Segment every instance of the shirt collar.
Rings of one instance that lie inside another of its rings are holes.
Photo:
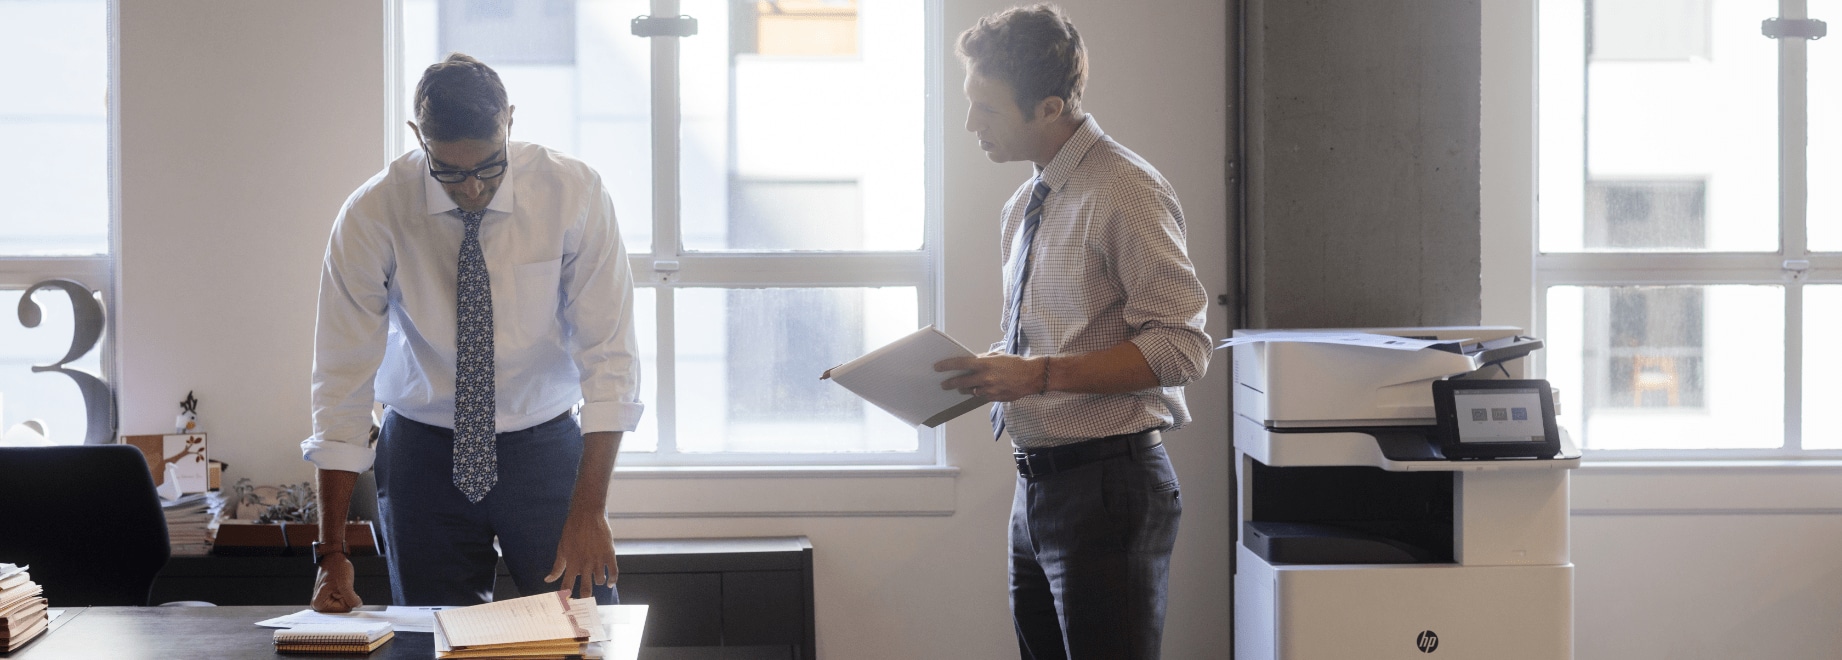
[[[1084,118],[1074,134],[1065,142],[1047,167],[1037,166],[1038,173],[1042,180],[1052,190],[1060,190],[1072,175],[1073,171],[1084,158],[1087,152],[1105,135],[1092,114],[1088,114]]]
[[[514,208],[515,178],[520,159],[515,157],[523,143],[508,143],[506,157],[508,161],[507,172],[501,176],[502,181],[499,188],[487,206],[487,210],[508,213]],[[422,174],[425,184],[425,197],[429,215],[438,215],[452,212],[459,208],[446,193],[441,184],[428,174],[428,157],[425,151],[420,157]]]

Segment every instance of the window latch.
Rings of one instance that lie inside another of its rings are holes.
[[[657,260],[653,262],[652,267],[655,281],[662,283],[669,283],[677,281],[680,265],[678,261],[674,260]]]
[[[1811,268],[1811,263],[1807,260],[1798,259],[1796,260],[1785,260],[1782,264],[1782,268],[1785,273],[1790,279],[1800,281],[1807,275]]]
[[[1786,38],[1801,38],[1811,40],[1818,40],[1827,35],[1827,27],[1825,22],[1821,20],[1808,18],[1802,19],[1788,19],[1775,17],[1762,20],[1761,31],[1764,36],[1775,39]]]
[[[658,17],[647,15],[640,15],[631,20],[631,31],[633,35],[641,37],[688,37],[698,34],[697,19],[688,15],[681,15],[674,17]]]

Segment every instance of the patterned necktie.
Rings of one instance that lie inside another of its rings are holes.
[[[1008,354],[1019,355],[1024,353],[1023,336],[1020,329],[1020,311],[1024,288],[1029,278],[1031,266],[1030,253],[1034,238],[1041,220],[1043,204],[1050,190],[1039,174],[1030,200],[1026,208],[1024,221],[1020,231],[1019,244],[1015,251],[1015,262],[1012,266],[1013,280],[1009,289],[1006,311],[1008,330],[1006,345]],[[1004,412],[1005,405],[1001,402],[992,404],[991,419],[994,441],[1000,438],[1005,427]]]
[[[453,467],[452,482],[473,503],[479,503],[497,482],[493,314],[489,276],[479,241],[479,233],[484,210],[472,213],[457,211],[466,227],[459,255],[457,297],[457,337]]]

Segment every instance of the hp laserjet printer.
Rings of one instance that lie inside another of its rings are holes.
[[[1581,454],[1555,422],[1551,393],[1543,381],[1523,379],[1523,359],[1542,344],[1513,327],[1432,327],[1316,330],[1239,330],[1233,338],[1236,467],[1239,487],[1237,563],[1234,585],[1237,659],[1311,660],[1448,658],[1553,660],[1572,657],[1572,575],[1568,539],[1568,475]]]

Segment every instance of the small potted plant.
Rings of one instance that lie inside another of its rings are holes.
[[[319,510],[316,491],[310,482],[279,487],[255,486],[246,478],[239,480],[232,488],[237,521],[220,524],[213,553],[223,555],[286,555],[306,553],[312,542],[318,539]],[[353,520],[347,522],[347,545],[353,556],[376,554],[375,536],[370,522]]]

